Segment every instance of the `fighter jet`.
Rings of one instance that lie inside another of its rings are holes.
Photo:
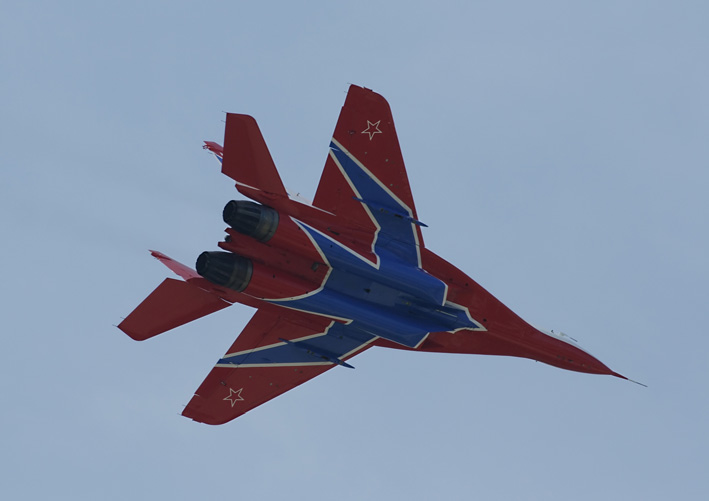
[[[375,346],[422,352],[457,353],[523,357],[572,371],[625,377],[616,373],[563,334],[532,327],[463,272],[424,246],[421,222],[417,214],[388,101],[372,90],[351,85],[331,140],[325,166],[312,204],[288,195],[255,119],[247,115],[227,113],[223,147],[210,141],[203,146],[220,160],[222,173],[234,180],[239,193],[250,200],[230,200],[222,211],[227,233],[216,250],[201,253],[194,270],[155,250],[150,253],[182,279],[166,278],[118,327],[135,340],[144,340],[237,303],[256,308],[255,314],[196,391],[182,414],[196,421],[211,424],[223,424],[333,368],[352,369],[351,358]]]

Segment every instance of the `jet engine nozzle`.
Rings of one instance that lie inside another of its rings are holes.
[[[279,216],[277,211],[271,208],[249,201],[235,201],[233,200],[226,204],[223,213],[223,220],[236,231],[262,242],[266,242],[272,238],[275,233],[279,223]]]
[[[199,255],[196,264],[196,270],[200,275],[214,284],[232,289],[238,292],[243,291],[250,283],[253,272],[253,265],[250,259],[227,252],[214,251],[210,252],[206,251]]]

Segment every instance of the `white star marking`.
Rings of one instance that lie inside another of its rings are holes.
[[[374,135],[382,132],[378,127],[381,121],[382,120],[380,120],[375,123],[373,123],[368,120],[367,119],[368,128],[361,132],[364,134],[369,134],[369,137],[370,141],[372,140]]]
[[[234,406],[237,401],[243,401],[244,399],[241,395],[243,388],[241,388],[238,390],[234,390],[230,388],[229,387],[230,394],[222,400],[228,401],[231,403],[231,407],[235,407]]]

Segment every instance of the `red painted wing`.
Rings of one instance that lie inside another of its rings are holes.
[[[418,219],[389,104],[382,96],[368,89],[352,85],[349,89],[345,103],[338,119],[333,138],[363,164],[385,186],[413,211],[413,218]],[[349,224],[363,227],[374,233],[375,228],[363,205],[355,199],[354,192],[331,156],[328,156],[314,199],[313,205],[345,218]],[[420,228],[417,228],[420,246],[424,246]]]
[[[283,340],[301,339],[324,333],[333,321],[326,318],[297,312],[289,312],[287,317],[274,315],[273,311],[258,310],[224,357],[239,355],[240,364],[235,366],[219,363],[215,366],[198,389],[182,414],[196,421],[214,425],[225,423],[334,367],[333,363],[315,360],[309,363],[263,363],[263,353],[270,348],[286,345]],[[350,354],[348,358],[369,348],[369,344]]]

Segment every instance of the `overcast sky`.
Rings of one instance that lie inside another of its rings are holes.
[[[0,11],[0,256],[3,265],[2,298],[0,493],[1,499],[266,499],[703,500],[709,497],[709,337],[707,333],[709,290],[709,7],[704,1],[539,1],[337,2],[287,2],[3,2]],[[225,110],[256,116],[287,187],[309,198],[314,194],[332,132],[349,83],[364,85],[386,96],[392,108],[427,246],[462,269],[532,324],[565,331],[611,368],[650,386],[646,388],[611,377],[579,374],[520,359],[371,350],[351,361],[357,370],[336,369],[224,426],[208,427],[179,416],[184,405],[254,312],[239,304],[141,344],[114,328],[170,272],[147,254],[154,248],[188,264],[223,237],[222,206],[238,194],[215,160],[201,149],[202,140],[222,141]]]

